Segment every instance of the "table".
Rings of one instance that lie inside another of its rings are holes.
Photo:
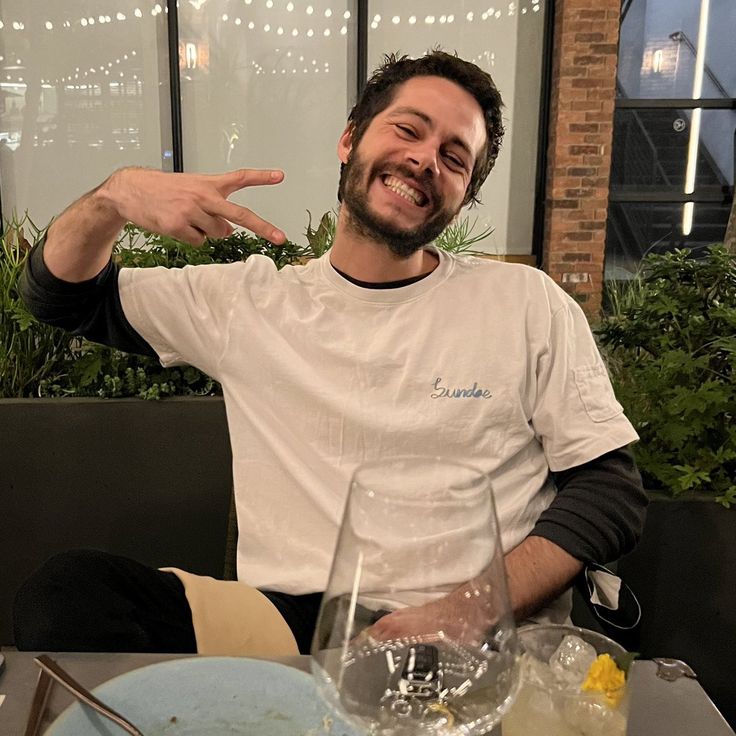
[[[629,736],[734,736],[734,732],[722,717],[696,680],[684,677],[671,682],[657,676],[658,668],[657,662],[647,660],[634,663],[631,673],[632,697],[628,732]],[[38,675],[38,669],[33,660],[37,653],[9,651],[3,653],[6,659],[6,670],[0,677],[0,692],[7,697],[0,707],[0,735],[5,736],[22,736]],[[194,655],[75,653],[50,654],[80,682],[91,689],[113,677],[149,664]],[[72,698],[59,686],[54,686],[48,702],[44,724],[45,728],[72,702]],[[309,658],[304,655],[273,660],[309,672]]]

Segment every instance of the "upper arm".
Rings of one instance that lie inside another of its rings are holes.
[[[648,500],[632,453],[628,447],[620,447],[592,460],[554,474],[557,493],[549,507],[540,516],[531,534],[548,538],[579,560],[604,563],[617,559],[634,548],[642,532]]]
[[[550,468],[555,471],[593,459],[636,440],[638,436],[626,417],[614,394],[608,374],[595,342],[586,318],[579,306],[562,294],[563,303],[552,313],[547,343],[536,364],[536,398],[532,411],[532,426],[543,447]]]
[[[243,284],[244,263],[233,263],[169,268],[121,269],[119,279],[120,298],[125,315],[130,323],[156,351],[165,366],[184,363],[196,366],[214,378],[218,378],[220,361],[228,343],[229,327],[236,298]]]
[[[86,281],[74,283],[61,280],[54,276],[45,265],[43,254],[44,241],[40,241],[33,249],[27,260],[19,285],[20,294],[29,311],[41,321],[85,337],[90,340],[129,352],[155,356],[155,351],[132,326],[126,318],[120,300],[118,286],[118,266],[111,261],[93,278]]]

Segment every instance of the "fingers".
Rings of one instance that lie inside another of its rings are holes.
[[[190,245],[197,247],[201,247],[204,243],[207,236],[206,233],[193,226],[182,229],[179,233],[174,234],[176,238]]]
[[[200,211],[196,216],[192,218],[192,226],[203,233],[207,237],[211,239],[220,239],[226,237],[233,233],[233,228],[228,221],[220,217],[213,216],[204,211]]]
[[[225,174],[213,176],[216,189],[226,198],[235,192],[245,187],[277,184],[284,180],[284,172],[280,170],[264,169],[239,169]]]
[[[285,234],[279,229],[269,222],[265,220],[249,209],[225,200],[216,204],[215,210],[212,214],[248,229],[258,236],[266,239],[275,244],[281,244],[285,242],[286,238]]]
[[[246,187],[277,184],[284,180],[284,172],[280,170],[264,169],[241,169],[209,177],[213,183],[216,190],[225,200],[214,203],[211,207],[210,214],[241,226],[251,231],[256,235],[277,244],[283,244],[286,240],[286,236],[281,230],[259,216],[250,209],[231,203],[227,199],[231,194]]]
[[[173,174],[135,170],[128,177],[133,183],[125,189],[125,218],[147,229],[177,238],[194,245],[202,245],[205,238],[220,239],[229,236],[233,231],[232,223],[246,228],[255,234],[276,244],[283,244],[287,237],[282,231],[247,208],[232,203],[227,198],[231,193],[248,186],[274,184],[283,180],[283,172],[274,170],[242,169],[220,175],[205,175]]]

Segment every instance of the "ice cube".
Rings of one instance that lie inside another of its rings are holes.
[[[558,679],[571,687],[578,687],[583,684],[591,665],[597,656],[595,648],[580,638],[572,635],[566,635],[549,660],[549,667]]]
[[[560,688],[560,683],[548,664],[539,660],[532,656],[526,653],[521,656],[520,674],[522,682],[527,682],[533,685],[550,690],[555,690]]]
[[[565,702],[563,711],[566,722],[584,736],[626,736],[626,718],[624,713],[610,707],[600,694],[581,694],[577,696],[568,697]]]

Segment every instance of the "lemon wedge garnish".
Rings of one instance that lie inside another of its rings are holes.
[[[616,707],[623,697],[626,677],[624,671],[620,669],[612,657],[608,654],[602,654],[597,657],[591,665],[586,678],[581,688],[584,691],[601,693],[609,706]]]

